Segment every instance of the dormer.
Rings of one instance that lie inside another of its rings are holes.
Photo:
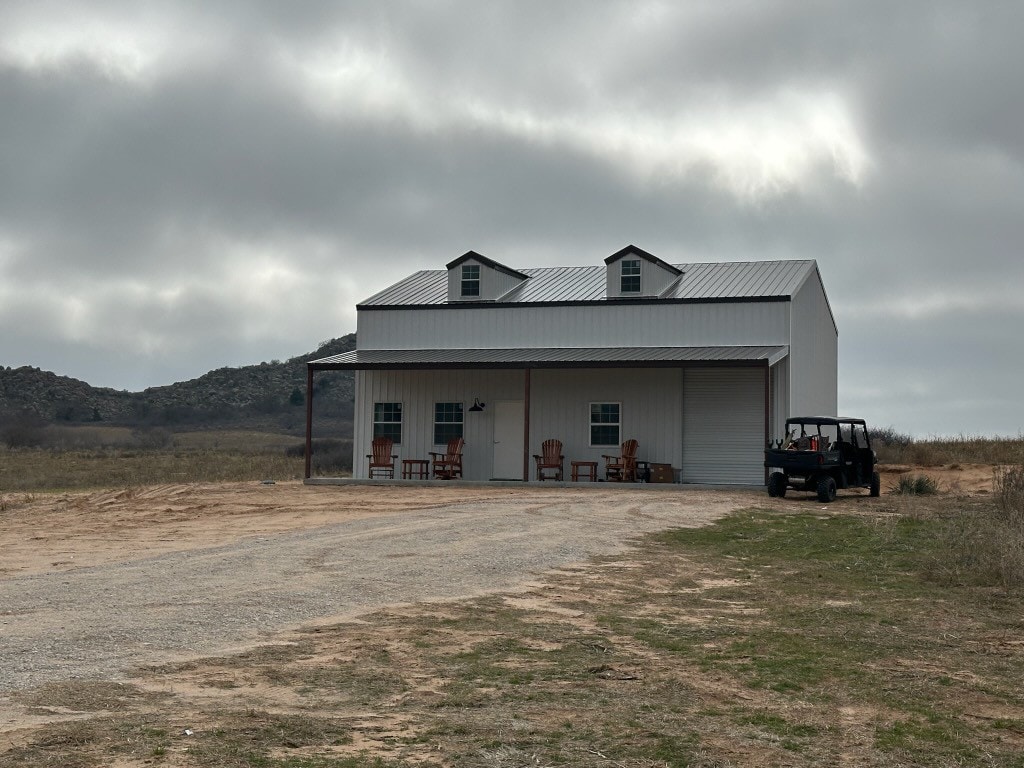
[[[633,245],[629,245],[605,259],[606,269],[606,297],[610,299],[641,298],[657,297],[683,274],[678,268]]]
[[[529,278],[524,274],[492,260],[473,251],[469,251],[446,265],[448,272],[448,303],[496,301]]]

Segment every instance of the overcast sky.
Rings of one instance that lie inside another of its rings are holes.
[[[595,264],[630,242],[670,262],[815,258],[820,267],[840,330],[840,411],[915,434],[1020,434],[1024,428],[1024,195],[1023,2],[775,2],[603,2],[187,2],[62,2],[3,0],[0,14],[0,364],[34,366],[131,392],[198,376],[210,369],[292,357],[355,329],[354,304],[416,269],[436,268],[471,249],[514,267]]]

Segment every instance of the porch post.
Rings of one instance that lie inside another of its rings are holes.
[[[770,390],[770,365],[769,361],[765,360],[763,369],[764,371],[764,446],[767,447],[771,438],[770,427],[771,395]],[[764,485],[768,484],[769,467],[764,467]]]
[[[313,369],[311,365],[307,365],[306,408],[305,462],[304,475],[305,479],[309,479],[311,475],[312,439],[312,422],[313,410],[312,406],[313,398]]]
[[[523,481],[527,483],[529,476],[530,411],[531,385],[531,368],[524,368],[524,431],[523,464]]]

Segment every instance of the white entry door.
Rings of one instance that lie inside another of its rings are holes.
[[[524,401],[496,401],[494,405],[493,458],[492,479],[504,479],[523,480],[524,425]]]

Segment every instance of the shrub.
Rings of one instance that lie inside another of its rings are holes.
[[[1024,465],[1018,465],[1013,467],[999,468],[995,469],[994,485],[996,504],[999,518],[1024,533]]]
[[[0,427],[0,439],[9,448],[32,448],[42,446],[46,441],[47,424],[42,418],[32,412],[24,412],[11,418]]]
[[[939,489],[935,480],[927,476],[921,475],[901,475],[896,486],[890,489],[891,493],[902,495],[934,495],[938,493]]]
[[[135,441],[129,428],[94,425],[61,424],[49,427],[45,447],[57,452],[80,450],[97,450],[111,448],[134,447]]]
[[[169,448],[174,445],[174,435],[168,429],[157,427],[148,427],[133,431],[132,435],[139,447],[146,449],[160,449]]]

